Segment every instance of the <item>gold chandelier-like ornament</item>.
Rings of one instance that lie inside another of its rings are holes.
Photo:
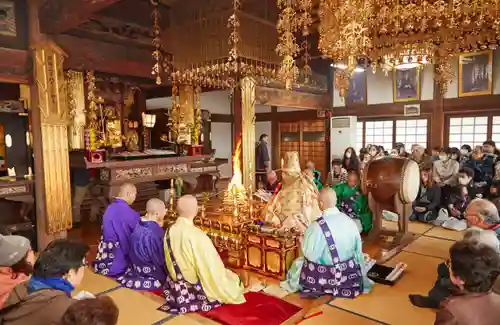
[[[321,0],[318,11],[320,20],[319,33],[319,48],[324,55],[336,61],[347,62],[348,72],[352,73],[356,67],[358,58],[369,58],[374,69],[379,65],[386,69],[391,69],[401,63],[438,63],[436,81],[445,89],[452,75],[451,69],[446,62],[455,54],[496,48],[500,32],[500,0]]]

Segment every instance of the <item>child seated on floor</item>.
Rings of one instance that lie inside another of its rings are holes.
[[[451,187],[449,196],[447,200],[447,209],[441,209],[436,223],[446,228],[459,231],[465,230],[467,226],[465,219],[464,213],[468,205],[473,199],[482,197],[481,193],[478,193],[473,180],[474,176],[474,171],[469,168],[465,167],[461,169],[457,175],[458,181],[458,186]]]
[[[441,188],[437,184],[432,181],[432,170],[430,166],[423,166],[420,171],[420,187],[418,195],[413,204],[413,212],[409,219],[412,221],[418,220],[422,222],[427,222],[435,220],[438,215],[438,211],[441,199]]]

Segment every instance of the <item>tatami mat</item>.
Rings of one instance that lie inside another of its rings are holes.
[[[463,237],[464,232],[455,231],[436,226],[424,235],[428,236],[446,239],[456,241],[461,240]]]
[[[94,273],[91,269],[85,268],[84,275],[82,283],[74,290],[75,294],[81,291],[86,291],[96,295],[103,292],[107,291],[111,289],[119,287],[119,284],[115,281],[104,276]]]
[[[171,325],[214,325],[219,324],[221,323],[214,322],[206,318],[204,318],[198,315],[198,317],[193,317],[193,316],[189,314],[190,315],[180,315],[170,319],[166,324]]]
[[[119,317],[117,325],[147,325],[155,323],[167,318],[171,315],[157,310],[160,306],[160,304],[143,295],[139,292],[125,288],[121,288],[108,294],[114,301],[118,307],[119,311]]]
[[[434,226],[435,225],[418,222],[414,221],[416,222],[409,222],[408,226],[409,230],[409,232],[416,234],[422,234],[428,231],[434,227]],[[393,221],[383,220],[383,227],[389,230],[397,230],[398,226],[398,223]]]
[[[330,324],[335,325],[337,324],[342,325],[346,324],[351,325],[368,325],[383,324],[383,323],[361,316],[343,310],[336,307],[327,305],[323,305],[310,311],[299,324],[302,325],[309,325]]]
[[[438,238],[422,236],[403,249],[405,250],[403,251],[416,253],[444,259],[449,259],[449,248],[455,243],[452,241]]]
[[[355,313],[386,323],[393,325],[416,325],[433,324],[435,317],[435,311],[423,309],[412,306],[408,298],[408,294],[425,294],[434,284],[437,265],[443,261],[440,259],[407,252],[402,252],[386,264],[394,267],[399,261],[408,264],[408,268],[398,282],[393,286],[388,286],[376,284],[370,294],[363,295],[353,300],[343,299],[337,299],[329,303],[330,304]]]

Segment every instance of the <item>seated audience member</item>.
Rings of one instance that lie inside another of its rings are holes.
[[[499,211],[500,209],[500,180],[493,180],[492,185],[491,184],[489,193],[488,198],[497,208]]]
[[[489,140],[484,142],[482,148],[482,152],[480,153],[475,152],[472,156],[472,159],[465,166],[474,170],[475,175],[474,180],[477,187],[484,187],[489,188],[493,179],[495,175],[495,165],[497,161],[496,149],[496,145],[494,141]]]
[[[472,153],[472,149],[470,145],[464,144],[466,145],[462,145],[460,151],[461,157],[460,162],[461,166],[464,166],[469,160]]]
[[[312,175],[313,181],[319,191],[320,190],[323,186],[321,182],[321,174],[317,169],[316,171],[314,162],[310,161],[308,161],[306,165],[309,172],[309,173],[312,172]]]
[[[15,287],[28,279],[28,277],[32,274],[35,261],[35,255],[31,248],[30,242],[27,238],[20,236],[0,236],[0,309]]]
[[[434,161],[432,162],[439,160],[439,156],[440,152],[444,151],[443,150],[442,148],[438,147],[434,147],[431,152],[431,161]]]
[[[360,171],[364,170],[366,166],[370,160],[371,159],[371,155],[367,153],[361,153],[360,156]]]
[[[346,169],[342,168],[342,161],[339,159],[333,159],[331,163],[332,168],[327,177],[327,181],[325,186],[329,187],[334,185],[338,183],[343,183],[347,182],[348,174]]]
[[[146,207],[146,214],[136,226],[130,237],[130,251],[129,253],[130,265],[124,276],[117,279],[120,283],[126,287],[141,290],[159,290],[165,281],[166,277],[165,261],[163,243],[164,236],[163,221],[167,211],[164,202],[159,199],[153,198],[148,201]]]
[[[377,146],[375,145],[370,145],[368,148],[369,160],[376,158],[378,156],[379,150]]]
[[[296,259],[287,273],[286,280],[281,283],[282,288],[293,292],[300,291],[316,295],[333,295],[334,297],[353,298],[360,294],[369,292],[373,284],[366,276],[366,272],[361,238],[357,227],[350,218],[337,209],[336,194],[331,188],[324,188],[320,194],[321,217],[311,224],[305,232],[302,247],[303,255]],[[332,271],[333,267],[343,273],[339,275]]]
[[[378,157],[384,157],[386,156],[386,152],[383,146],[377,146],[377,151],[378,149],[377,156]]]
[[[116,325],[118,321],[119,310],[113,300],[107,296],[100,296],[94,299],[86,299],[77,301],[69,307],[63,316],[60,325]]]
[[[437,279],[432,289],[428,292],[428,296],[416,295],[409,295],[410,300],[414,306],[424,308],[438,308],[441,302],[458,291],[458,289],[455,284],[451,281],[448,266],[444,263],[438,264],[437,273]],[[480,244],[485,245],[495,250],[500,255],[500,242],[493,231],[489,230],[484,230],[477,228],[469,228],[464,234],[463,240],[474,241]],[[500,284],[497,280],[499,287],[495,290],[500,291]]]
[[[397,157],[399,156],[399,152],[398,149],[394,148],[391,150],[390,156],[393,157]]]
[[[473,199],[469,204],[466,210],[465,214],[467,221],[468,227],[475,227],[486,230],[491,230],[495,232],[500,241],[500,221],[499,212],[493,203],[487,200],[483,199]]]
[[[438,216],[438,212],[441,201],[441,188],[432,181],[432,172],[430,166],[425,166],[420,168],[420,187],[418,195],[413,204],[413,212],[410,218],[411,221],[418,220],[422,222],[427,222],[435,220]]]
[[[417,144],[413,146],[412,151],[410,158],[416,162],[419,166],[421,168],[425,165],[429,163],[429,159],[428,158],[425,154],[425,148]]]
[[[120,189],[119,194],[107,208],[103,217],[102,234],[98,249],[97,257],[93,264],[95,272],[104,275],[112,277],[117,277],[123,275],[127,269],[130,262],[128,254],[130,250],[129,239],[133,231],[140,220],[140,215],[129,206],[135,201],[137,193],[136,187],[132,184],[123,184]]]
[[[0,313],[3,325],[59,324],[64,313],[77,300],[71,299],[71,294],[75,287],[81,283],[84,275],[85,257],[90,248],[85,244],[61,239],[51,242],[36,260],[32,277],[27,281],[17,286],[13,291],[5,303],[4,308]]]
[[[477,192],[473,182],[474,174],[473,170],[464,166],[457,175],[458,181],[458,186],[451,188],[449,195],[448,202],[448,210],[450,215],[458,219],[464,219],[464,213],[466,209],[468,204],[479,195]]]
[[[450,148],[450,153],[451,153],[450,157],[451,159],[457,161],[460,165],[461,158],[461,154],[459,149],[455,147],[451,147],[453,148]]]
[[[451,151],[448,149],[446,149],[441,151],[439,155],[439,159],[433,163],[433,171],[432,173],[434,182],[435,182],[442,188],[441,197],[442,202],[446,203],[448,199],[451,187],[456,185],[457,181],[457,177],[456,176],[459,170],[459,163],[456,161],[451,159]]]
[[[399,142],[395,144],[395,149],[397,149],[400,157],[409,158],[410,156],[410,155],[407,151],[406,153],[405,145],[403,143]]]
[[[341,163],[341,167],[346,170],[353,169],[359,170],[360,166],[359,167],[360,163],[355,151],[353,147],[349,147],[345,150]]]
[[[279,183],[278,178],[275,171],[274,170],[267,172],[267,176],[266,183],[264,189],[269,192],[271,193],[275,193],[279,188]]]
[[[164,289],[166,302],[160,309],[173,314],[180,314],[189,312],[208,311],[222,304],[240,304],[245,302],[243,294],[244,288],[238,276],[230,270],[226,269],[210,238],[201,230],[193,224],[193,220],[196,216],[198,211],[197,199],[189,194],[180,198],[177,205],[178,217],[176,221],[167,232],[164,243],[166,263],[168,274]]]
[[[369,208],[367,196],[360,191],[360,176],[357,170],[350,170],[348,173],[348,179],[347,183],[337,183],[334,187],[338,200],[337,205],[340,211],[352,218],[358,227],[359,232],[368,232],[372,227],[372,213]]]
[[[461,241],[454,244],[450,249],[450,261],[448,266],[452,283],[458,288],[458,294],[451,296],[441,304],[440,308],[436,315],[435,325],[448,325],[463,324],[472,325],[476,324],[485,325],[498,325],[500,318],[500,296],[491,291],[494,283],[500,273],[500,256],[498,252],[487,246],[471,241]]]

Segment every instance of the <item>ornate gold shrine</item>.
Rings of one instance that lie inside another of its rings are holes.
[[[194,221],[195,225],[207,233],[219,251],[227,252],[227,264],[231,267],[248,269],[269,277],[284,279],[287,271],[291,264],[298,255],[299,247],[298,235],[292,232],[284,232],[275,230],[263,231],[264,227],[257,224],[260,212],[264,206],[261,202],[253,202],[253,211],[257,211],[252,218],[247,212],[240,211],[240,217],[235,217],[232,212],[223,208],[224,204],[223,200],[215,199],[202,206],[199,216]]]

